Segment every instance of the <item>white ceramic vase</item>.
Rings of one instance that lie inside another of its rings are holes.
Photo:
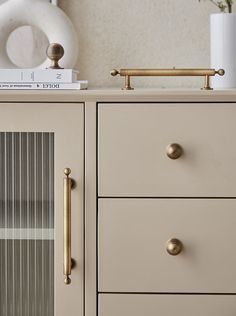
[[[28,25],[37,27],[47,36],[49,43],[60,43],[64,48],[65,52],[64,56],[60,62],[60,65],[65,68],[73,68],[77,60],[78,54],[78,36],[70,20],[63,11],[56,6],[48,2],[37,0],[9,0],[0,5],[0,68],[17,68],[10,59],[7,53],[6,46],[9,35],[18,27]],[[45,61],[37,67],[42,68],[46,68],[49,64],[45,56]]]
[[[236,88],[236,14],[232,13],[221,13],[217,14],[212,14],[210,19],[211,41],[211,68],[219,69],[221,68],[225,70],[225,75],[212,77],[212,87],[215,89],[231,89]]]

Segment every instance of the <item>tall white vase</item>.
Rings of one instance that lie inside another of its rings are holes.
[[[221,13],[217,14],[212,14],[210,19],[211,25],[211,68],[219,69],[222,68],[225,70],[225,75],[212,77],[212,87],[215,89],[231,89],[236,88],[236,14],[232,13]]]

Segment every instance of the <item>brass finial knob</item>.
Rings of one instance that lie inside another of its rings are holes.
[[[217,71],[216,72],[218,75],[223,76],[225,74],[225,70],[224,69],[220,69]]]
[[[59,66],[59,61],[64,55],[64,48],[58,43],[51,43],[48,47],[46,52],[48,57],[51,61],[51,64],[49,68],[54,69],[61,69],[63,68]]]
[[[166,245],[166,249],[169,254],[173,256],[175,256],[182,252],[183,246],[182,242],[179,239],[173,238],[169,240],[168,240]]]
[[[64,170],[64,174],[68,177],[71,173],[71,169],[69,168],[65,168]]]
[[[64,283],[67,285],[71,284],[71,280],[69,276],[67,275],[64,280]]]
[[[119,74],[119,71],[115,69],[114,69],[110,72],[111,76],[115,76]]]
[[[174,143],[169,145],[168,145],[166,149],[166,153],[169,158],[172,159],[178,159],[183,154],[183,150],[181,146],[178,144]]]

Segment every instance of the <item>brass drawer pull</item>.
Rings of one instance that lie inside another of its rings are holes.
[[[71,274],[71,270],[73,267],[73,260],[71,257],[71,191],[74,187],[74,183],[73,179],[69,177],[71,170],[68,168],[64,169],[64,171],[65,176],[64,180],[64,261],[63,270],[65,278],[64,281],[65,284],[70,284],[71,282],[71,278],[69,277]]]
[[[166,149],[166,153],[169,158],[172,159],[177,159],[181,157],[183,153],[183,149],[182,148],[179,144],[175,143],[168,145]]]
[[[205,81],[204,85],[203,90],[211,90],[209,77],[211,76],[215,76],[216,74],[222,76],[226,73],[223,69],[216,70],[214,69],[178,69],[174,68],[172,69],[122,69],[118,70],[114,69],[111,71],[111,75],[114,76],[118,75],[126,77],[125,78],[125,86],[121,89],[126,90],[134,90],[131,86],[130,79],[131,76],[203,76],[205,77]]]
[[[166,245],[166,249],[169,254],[173,256],[175,256],[179,254],[180,254],[183,249],[183,245],[181,241],[179,239],[173,238],[169,240],[168,240]]]

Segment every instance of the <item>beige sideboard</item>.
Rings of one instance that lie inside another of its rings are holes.
[[[90,90],[77,92],[55,91],[0,92],[0,273],[0,316],[62,316],[66,315],[77,316],[173,316],[234,316],[236,311],[236,253],[234,245],[236,238],[236,152],[234,142],[236,131],[236,91],[154,90],[121,91],[116,90]],[[71,254],[74,264],[65,285],[62,264],[68,263],[70,252],[68,248],[69,237],[64,234],[71,228]],[[70,168],[75,185],[68,189],[64,168]],[[71,219],[66,211],[71,206]]]

